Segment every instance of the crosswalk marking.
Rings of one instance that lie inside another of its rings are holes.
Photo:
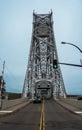
[[[1,110],[0,113],[12,113],[14,111],[11,111]]]
[[[75,111],[75,113],[80,114],[82,113],[82,111]]]

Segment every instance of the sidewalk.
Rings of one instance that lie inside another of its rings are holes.
[[[5,115],[12,114],[14,112],[18,111],[19,110],[27,105],[31,103],[32,100],[28,100],[28,102],[23,102],[25,103],[19,104],[17,105],[12,107],[5,110],[0,110],[0,117],[7,116]]]
[[[55,100],[55,101],[65,108],[71,112],[75,114],[78,114],[82,116],[82,110],[77,107],[72,106],[71,104],[67,104],[67,103],[60,100]]]

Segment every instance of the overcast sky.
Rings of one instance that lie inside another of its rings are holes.
[[[59,62],[71,63],[76,64],[80,64],[80,59],[82,59],[82,55],[77,48],[74,47],[70,45],[62,45],[61,42],[62,41],[70,42],[76,45],[82,49],[82,1],[80,0],[0,0],[0,75],[2,72],[2,67],[4,59],[5,61],[5,65],[4,78],[6,82],[6,87],[7,91],[14,92],[22,92],[23,85],[27,66],[28,61],[28,57],[30,48],[32,33],[33,12],[33,9],[38,15],[39,13],[43,14],[48,13],[52,10],[53,14],[53,18],[54,26],[53,24],[54,29],[54,33],[56,41],[57,49],[59,60]],[[66,91],[69,94],[82,94],[82,68],[78,67],[74,67],[61,65],[61,69],[65,85]]]

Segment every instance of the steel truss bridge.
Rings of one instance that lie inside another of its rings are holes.
[[[23,97],[27,97],[29,92],[33,98],[34,95],[39,95],[43,96],[47,98],[50,98],[52,95],[54,98],[58,98],[61,96],[65,96],[65,88],[63,79],[59,63],[58,65],[58,69],[53,69],[53,60],[56,59],[59,61],[57,52],[56,43],[54,35],[53,23],[52,14],[53,16],[52,11],[48,14],[35,14],[37,13],[33,12],[33,23],[32,36],[30,50],[28,62],[28,64],[25,77],[23,89],[22,95]]]

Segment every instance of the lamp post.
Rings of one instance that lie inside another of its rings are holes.
[[[63,42],[60,43],[63,44],[67,44],[71,45],[75,47],[82,53],[82,50],[77,46],[71,43]]]

